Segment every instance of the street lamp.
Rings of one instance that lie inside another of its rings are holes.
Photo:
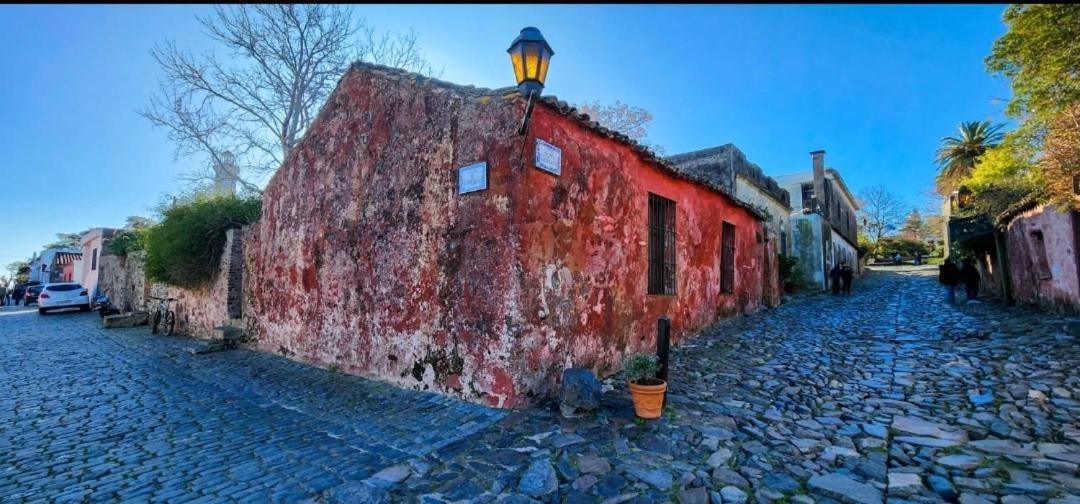
[[[528,103],[519,133],[524,135],[531,113],[534,96],[539,95],[543,89],[551,57],[554,53],[538,29],[534,27],[527,27],[522,29],[519,35],[512,43],[507,51],[511,59],[519,92],[528,98]]]

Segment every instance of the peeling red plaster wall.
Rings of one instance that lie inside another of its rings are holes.
[[[758,309],[763,295],[762,260],[766,244],[757,241],[764,229],[761,223],[749,212],[713,190],[675,176],[643,160],[626,145],[600,135],[545,107],[537,107],[532,118],[530,150],[536,137],[562,149],[562,168],[559,177],[535,168],[531,164],[516,174],[522,197],[516,200],[513,214],[520,227],[521,243],[517,258],[522,267],[522,312],[524,319],[522,338],[516,341],[514,371],[520,389],[542,393],[554,385],[564,367],[585,366],[604,376],[618,370],[626,352],[655,350],[656,319],[663,315],[671,316],[675,342],[721,318]],[[657,194],[676,202],[676,296],[647,295],[648,193]],[[721,224],[726,221],[736,225],[735,293],[720,293]]]
[[[1009,224],[1007,234],[1007,249],[1009,257],[1009,269],[1014,299],[1019,302],[1039,305],[1059,311],[1076,313],[1080,311],[1080,274],[1077,270],[1076,253],[1077,249],[1076,236],[1073,226],[1078,225],[1076,213],[1060,212],[1051,206],[1041,206],[1023,213]],[[1045,279],[1040,276],[1037,264],[1036,249],[1032,235],[1033,231],[1042,231],[1046,255],[1052,278]]]
[[[762,298],[760,222],[719,194],[646,164],[624,144],[608,139],[541,105],[536,107],[523,163],[520,155],[524,139],[515,133],[523,111],[522,100],[447,89],[379,69],[355,67],[341,81],[317,119],[266,188],[262,216],[245,245],[245,322],[260,349],[417,389],[430,389],[495,406],[517,407],[550,390],[566,365],[586,365],[605,373],[616,370],[623,351],[652,348],[656,316],[671,314],[677,340],[721,317],[755,309]],[[675,200],[678,206],[678,296],[646,296],[647,196],[650,191]],[[719,228],[723,219],[738,226],[735,294],[719,294]],[[563,149],[563,175],[558,178],[531,167],[533,139],[537,135]],[[489,189],[458,196],[457,167],[487,161]]]
[[[508,161],[519,144],[513,140],[522,107],[505,105],[504,98],[461,94],[382,71],[353,69],[342,79],[317,119],[267,187],[262,216],[246,251],[250,317],[248,321],[261,349],[353,373],[380,378],[404,387],[436,390],[496,406],[515,406],[513,388],[505,373],[515,326],[514,317],[518,278],[513,267],[515,241],[509,212]],[[458,196],[456,168],[480,161],[488,162],[489,190]]]

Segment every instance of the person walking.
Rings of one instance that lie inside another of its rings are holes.
[[[966,296],[968,301],[975,300],[978,294],[979,286],[981,279],[978,271],[974,264],[974,261],[970,258],[965,258],[962,266],[960,270],[960,277],[965,286]]]
[[[841,269],[840,276],[842,283],[843,294],[850,295],[853,278],[853,270],[844,260],[841,264]]]
[[[8,293],[7,285],[3,284],[0,284],[0,307],[6,306],[7,302],[6,301]]]
[[[946,287],[946,299],[949,304],[955,304],[955,295],[956,289],[960,282],[961,277],[960,270],[951,259],[946,258],[942,266],[939,280]]]
[[[830,271],[829,276],[831,284],[832,290],[832,295],[837,295],[840,293],[841,285],[841,268],[840,264],[836,264]]]

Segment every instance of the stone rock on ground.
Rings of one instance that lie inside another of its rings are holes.
[[[102,321],[102,327],[107,328],[113,328],[132,327],[148,324],[149,313],[143,311],[106,316]]]
[[[570,368],[563,371],[560,399],[560,408],[564,416],[569,417],[580,411],[594,411],[599,407],[601,396],[601,385],[591,370],[580,368]]]
[[[931,475],[926,478],[927,483],[933,491],[939,495],[943,499],[950,502],[956,502],[959,496],[953,484],[947,479],[943,477],[935,475]]]
[[[374,486],[389,487],[402,482],[411,476],[411,470],[408,465],[401,464],[383,469],[368,479],[368,483]]]
[[[807,483],[811,490],[848,504],[880,504],[884,498],[881,491],[870,485],[858,482],[837,472],[825,475],[814,475]]]
[[[678,495],[679,503],[682,504],[709,504],[710,500],[709,495],[704,487],[697,487],[681,491]]]
[[[724,504],[743,504],[747,502],[748,496],[743,490],[733,486],[726,486],[721,489],[720,494],[723,499]]]
[[[340,485],[330,490],[327,495],[326,500],[326,504],[383,504],[391,502],[390,494],[386,489],[372,486],[362,482],[352,482]]]
[[[626,470],[627,473],[644,482],[662,491],[667,491],[673,484],[672,474],[667,471],[662,469],[649,469],[633,467]]]
[[[537,459],[532,462],[521,477],[518,486],[518,490],[522,493],[531,497],[539,497],[547,495],[555,491],[558,487],[558,480],[553,467],[549,460],[545,459]]]
[[[905,497],[910,497],[919,493],[923,487],[922,479],[918,474],[908,473],[901,473],[893,471],[888,473],[888,493],[890,496]]]

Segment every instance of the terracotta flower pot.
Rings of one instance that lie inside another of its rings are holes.
[[[634,405],[636,416],[646,419],[655,419],[661,417],[664,398],[667,384],[661,380],[656,380],[661,382],[656,385],[641,385],[629,381],[629,385]]]

